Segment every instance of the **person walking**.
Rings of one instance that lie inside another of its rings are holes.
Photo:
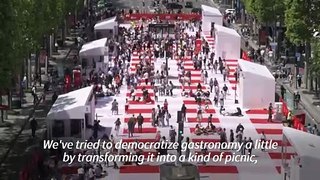
[[[167,124],[168,128],[170,125],[171,114],[168,112],[167,112],[165,117]]]
[[[131,118],[129,120],[127,124],[128,124],[128,135],[129,139],[131,137],[133,137],[135,122],[136,124],[136,119],[134,115],[134,113]]]
[[[116,118],[118,119],[115,121],[115,126],[116,136],[120,135],[119,134],[120,127],[121,123],[120,118]]]
[[[36,91],[36,87],[34,84],[31,90],[31,91],[33,97],[33,101],[34,105],[38,102],[39,98],[38,100],[38,96],[36,92],[37,90]]]
[[[243,144],[243,146],[241,148],[241,155],[245,155],[246,153],[246,149],[247,137],[244,137],[242,142]]]
[[[168,102],[166,98],[164,101],[163,107],[166,114],[168,111]]]
[[[299,73],[296,78],[297,78],[297,87],[300,88],[301,88],[302,82],[302,77]]]
[[[211,77],[209,83],[210,89],[210,93],[212,93],[214,85],[213,77],[212,79]]]
[[[138,132],[141,133],[142,133],[142,126],[144,122],[144,118],[141,114],[141,113],[137,116],[138,128]]]
[[[234,133],[232,129],[230,129],[230,142],[234,142]]]
[[[224,69],[223,72],[223,81],[225,82],[227,78],[227,69]]]
[[[222,114],[224,107],[224,97],[225,97],[222,91],[221,92],[220,97],[219,97],[220,111],[219,110],[220,114]]]
[[[173,96],[174,83],[173,85],[172,81],[170,81],[169,84],[169,92],[170,96]]]
[[[250,136],[249,138],[246,145],[248,147],[247,151],[248,149],[248,155],[252,156],[250,155],[252,155],[252,151],[254,147],[254,143],[252,139],[251,138]]]
[[[30,121],[30,125],[32,133],[32,137],[35,138],[36,136],[36,132],[38,125],[38,124],[35,118],[34,118]]]
[[[224,128],[220,133],[220,143],[226,143],[227,142],[226,129]]]
[[[208,82],[208,73],[205,69],[204,74],[204,83],[207,84],[208,84],[207,80]]]
[[[272,122],[273,108],[272,103],[270,103],[268,109],[268,122]]]
[[[156,111],[154,107],[152,110],[151,116],[152,120],[152,126],[155,127],[156,127]]]
[[[118,114],[118,103],[115,98],[114,101],[112,103],[112,109],[111,107],[112,115],[116,114],[117,116]]]
[[[159,112],[159,119],[158,122],[159,120],[158,125],[159,127],[161,123],[161,127],[165,127],[164,118],[165,120],[166,109],[165,111],[164,107],[162,107]]]
[[[224,98],[225,100],[228,92],[228,86],[227,88],[226,84],[224,84],[223,88],[224,94],[223,92],[224,96]]]

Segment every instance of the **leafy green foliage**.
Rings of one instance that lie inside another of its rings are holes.
[[[313,57],[313,58],[311,62],[311,72],[314,72],[311,74],[317,75],[317,77],[320,73],[320,43],[319,39],[317,39],[313,41],[312,45],[313,53],[312,51]]]
[[[286,31],[286,35],[288,39],[296,45],[301,44],[305,42],[309,42],[310,41],[312,36],[313,26],[311,22],[311,19],[309,10],[310,10],[308,6],[305,6],[303,1],[301,0],[285,0],[285,4],[286,8],[285,13],[285,24],[287,29]]]
[[[8,89],[13,86],[12,81],[16,75],[20,73],[23,65],[23,59],[27,57],[32,52],[37,52],[43,43],[43,36],[50,33],[61,24],[63,19],[69,11],[74,11],[75,9],[83,6],[83,0],[1,0],[0,3],[0,91]]]
[[[10,76],[12,75],[12,71],[14,66],[14,61],[11,61],[16,57],[15,48],[20,45],[15,41],[17,40],[19,35],[17,30],[18,24],[16,20],[16,12],[14,7],[15,5],[13,0],[2,0],[0,3],[0,65],[0,89],[5,89],[11,85],[11,80]]]
[[[281,0],[243,0],[245,7],[249,14],[250,14],[255,17],[258,21],[258,22],[263,23],[273,22],[277,20],[276,18],[279,16],[281,17],[284,15],[285,5],[284,7],[284,2]]]

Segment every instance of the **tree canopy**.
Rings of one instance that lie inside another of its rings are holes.
[[[83,0],[6,0],[2,0],[0,3],[0,91],[8,89],[13,86],[12,80],[15,75],[21,72],[21,68],[23,64],[23,59],[27,57],[32,52],[34,52],[40,48],[43,42],[44,35],[51,33],[53,29],[57,28],[62,22],[63,18],[71,11],[73,12],[79,5],[83,4]]]
[[[284,2],[280,0],[243,0],[243,2],[248,13],[255,17],[260,23],[268,23],[276,21],[277,16],[278,16],[282,17],[284,14]]]
[[[309,6],[304,5],[305,1],[303,0],[285,0],[285,4],[286,8],[285,13],[286,37],[293,43],[297,45],[298,45],[310,40],[312,36],[313,26],[311,23],[311,18],[309,12]]]

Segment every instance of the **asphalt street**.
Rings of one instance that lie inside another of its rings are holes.
[[[111,0],[115,8],[124,9],[137,9],[141,11],[147,11],[151,12],[154,11],[155,7],[152,6],[153,2],[153,0]],[[179,0],[178,4],[179,4],[183,5],[184,9],[183,7],[182,12],[191,12],[192,8],[185,8],[186,1],[187,2],[192,2],[193,4],[193,8],[201,8],[202,3],[204,5],[213,6],[212,0],[190,0],[192,1],[184,0]],[[162,5],[161,0],[160,1],[160,5],[159,7],[164,10],[167,9]],[[143,6],[143,2],[145,2],[145,6]],[[171,0],[169,0],[169,3],[173,1]],[[175,3],[177,2],[175,1],[174,1]]]

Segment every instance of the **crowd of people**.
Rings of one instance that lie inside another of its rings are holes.
[[[253,143],[252,137],[246,137],[244,133],[245,127],[240,123],[234,130],[230,129],[229,137],[227,137],[227,133],[225,128],[215,126],[213,122],[213,115],[210,114],[206,123],[203,122],[203,114],[207,112],[211,104],[220,108],[220,114],[227,116],[243,116],[240,107],[236,108],[236,112],[226,112],[225,105],[225,101],[230,93],[226,82],[231,75],[235,76],[237,82],[239,74],[237,69],[233,75],[225,60],[221,58],[214,60],[215,53],[209,49],[208,42],[204,41],[201,52],[194,54],[196,38],[200,38],[200,31],[194,37],[185,32],[189,29],[201,29],[201,22],[187,22],[179,21],[175,22],[174,34],[174,38],[169,36],[159,37],[158,32],[148,30],[148,22],[140,21],[129,28],[120,28],[118,37],[112,40],[112,44],[115,49],[115,57],[109,58],[108,69],[106,73],[101,70],[91,70],[85,83],[95,85],[95,91],[98,96],[112,96],[120,94],[120,88],[124,83],[128,88],[128,95],[125,106],[125,111],[127,114],[132,102],[147,104],[156,104],[151,113],[151,125],[154,127],[169,127],[169,136],[163,135],[161,131],[157,131],[154,141],[166,141],[168,137],[171,142],[177,141],[177,137],[176,129],[172,126],[171,115],[169,104],[166,98],[162,105],[158,101],[158,97],[163,96],[173,96],[175,86],[168,78],[168,67],[166,63],[162,63],[159,70],[155,68],[155,62],[164,57],[164,53],[171,60],[177,60],[179,75],[179,80],[182,86],[181,93],[182,97],[192,97],[197,105],[196,117],[197,123],[194,129],[194,134],[198,136],[203,135],[213,136],[218,134],[221,142],[236,142]],[[121,165],[117,162],[106,162],[105,164],[86,164],[78,168],[78,179],[95,179],[108,174],[106,168],[112,163],[115,170]],[[128,138],[134,138],[134,133],[142,133],[145,122],[145,118],[141,113],[132,115],[124,125],[119,117],[114,123],[115,136],[119,138],[120,130],[122,125],[128,128]],[[201,81],[210,88],[202,88],[203,84],[198,82],[196,90],[192,90],[192,71],[185,69],[185,61],[186,56],[190,56],[195,70],[201,70]],[[115,138],[111,135],[98,136],[99,126],[99,120],[93,126],[94,131],[92,141],[101,139],[115,143]],[[123,154],[134,153],[138,155],[143,153],[141,149],[135,149],[133,153],[123,149],[117,149],[114,147],[109,151],[114,154]],[[115,99],[111,106],[112,115],[119,115],[119,103]],[[181,120],[187,123],[187,108],[185,104],[182,104],[181,111]],[[214,74],[222,74],[224,83],[219,83],[217,79],[209,77],[208,71]],[[133,52],[138,52],[139,63],[131,64]],[[242,149],[241,154],[252,154],[252,149]],[[267,141],[266,135],[262,132],[260,140]],[[98,154],[102,152],[98,151],[87,151],[84,153]],[[157,149],[160,154],[167,154],[167,150]],[[308,127],[309,131],[315,133],[315,127]],[[139,164],[138,162],[120,162],[125,165],[134,163]],[[185,142],[191,141],[189,137],[186,137]],[[153,22],[159,22],[156,18]],[[190,150],[184,153],[190,153]]]

